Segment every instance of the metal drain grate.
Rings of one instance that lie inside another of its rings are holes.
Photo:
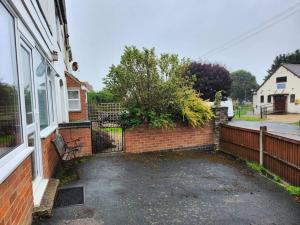
[[[72,205],[83,204],[84,202],[84,198],[83,187],[71,187],[73,188],[69,188],[59,189],[54,203],[54,208],[56,208],[68,206]]]

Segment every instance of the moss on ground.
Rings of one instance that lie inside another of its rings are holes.
[[[82,158],[78,158],[76,162],[76,166],[74,168],[72,167],[64,167],[59,163],[56,168],[54,176],[55,178],[60,180],[59,186],[63,186],[68,184],[78,179],[76,171],[79,164],[83,163],[89,160],[92,157],[80,157]]]

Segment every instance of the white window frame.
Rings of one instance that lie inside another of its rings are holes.
[[[81,112],[81,91],[79,87],[78,88],[72,87],[71,87],[67,89],[68,93],[68,111],[71,112]],[[77,109],[70,109],[70,106],[69,101],[79,101],[79,108]],[[78,93],[78,99],[69,99],[69,91],[77,91]]]
[[[21,119],[23,142],[18,146],[14,149],[9,152],[0,159],[0,184],[4,182],[4,181],[23,161],[33,152],[34,148],[32,147],[27,147],[26,116],[23,87],[23,80],[21,75],[20,77],[20,39],[20,35],[18,31],[18,24],[20,23],[18,18],[16,14],[10,5],[4,0],[0,4],[2,4],[11,15],[14,20],[14,28],[13,26],[15,37],[15,49],[17,69],[17,73],[19,84],[19,93],[20,103]]]

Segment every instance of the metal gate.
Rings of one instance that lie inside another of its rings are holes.
[[[91,125],[92,132],[92,143],[93,153],[114,152],[118,152],[123,151],[123,130],[120,123],[120,118],[122,109],[120,103],[103,103],[93,104],[93,103],[88,106],[89,121],[90,119],[92,126]]]

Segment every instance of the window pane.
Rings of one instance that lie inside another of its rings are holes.
[[[26,116],[26,120],[27,124],[29,124],[33,123],[33,119],[32,100],[32,87],[31,78],[30,59],[30,54],[26,49],[22,47],[21,50],[21,73],[23,77],[24,83],[24,92],[25,100]]]
[[[38,94],[39,111],[40,127],[41,130],[48,126],[49,125],[48,116],[47,100],[46,83],[46,67],[44,58],[41,55],[36,49],[34,52],[34,64],[35,74],[36,86]]]
[[[68,98],[71,99],[79,99],[79,91],[77,90],[68,90]]]
[[[51,110],[52,120],[54,123],[54,108],[53,104],[54,100],[53,93],[53,88],[52,83],[53,82],[49,81],[49,90],[50,88],[49,92],[50,90],[49,99],[50,97],[49,101]]]
[[[19,88],[17,72],[16,57],[15,39],[14,28],[14,21],[13,17],[9,14],[5,7],[0,3],[0,47],[1,51],[0,58],[0,123],[0,158],[6,154],[11,150],[18,146],[23,142],[21,117],[20,108]]]
[[[81,106],[80,108],[80,101],[78,100],[69,100],[69,110],[80,110]]]

